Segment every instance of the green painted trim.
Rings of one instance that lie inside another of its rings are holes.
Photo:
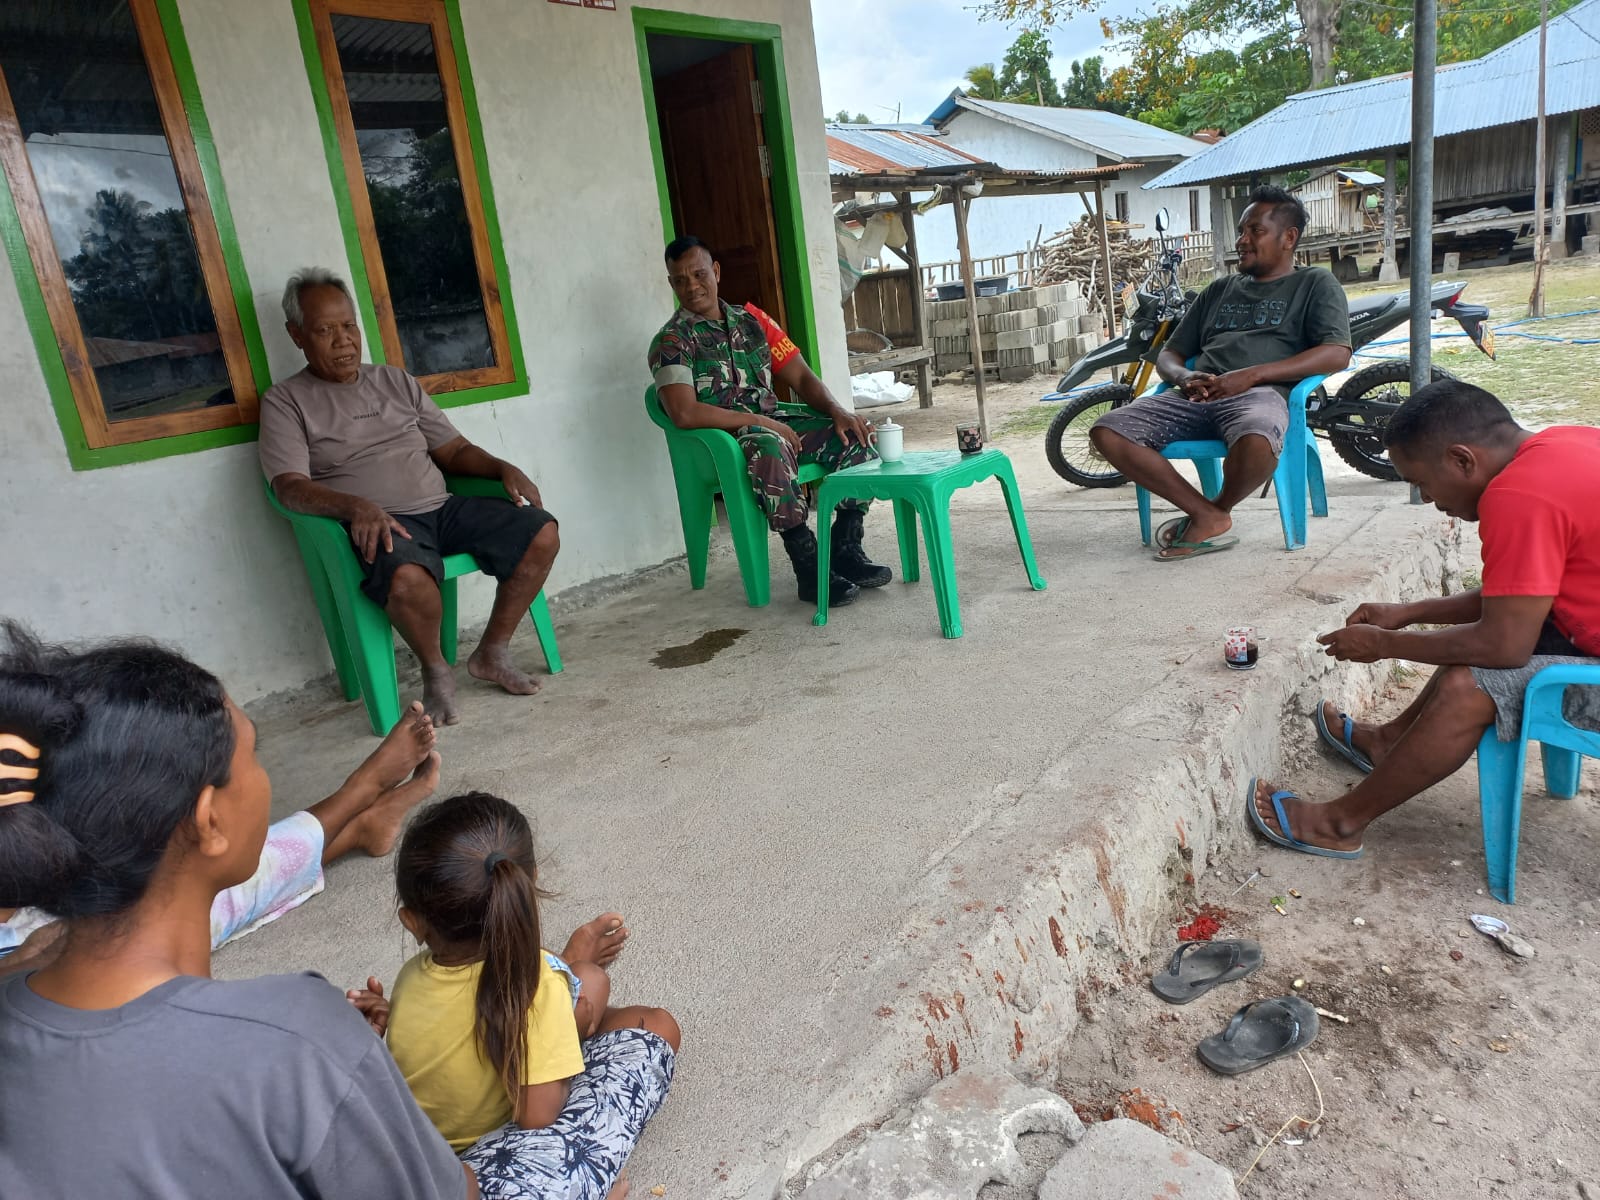
[[[515,379],[507,382],[490,384],[449,393],[442,393],[431,396],[438,406],[445,409],[455,408],[488,401],[525,396],[529,394],[529,387],[526,379]]]
[[[509,381],[434,396],[441,407],[453,407],[528,392],[528,380],[492,183],[458,0],[442,0],[457,69],[470,152],[478,178],[483,217],[499,292],[513,376]],[[371,362],[387,362],[371,295],[371,285],[357,226],[324,70],[308,0],[293,0],[302,53],[317,113],[351,276]]]
[[[224,263],[259,399],[271,384],[271,375],[249,278],[246,271],[211,129],[204,109],[191,56],[175,0],[156,0],[156,5],[196,153],[213,220],[222,248]]]
[[[256,439],[258,425],[251,423],[104,448],[89,447],[56,334],[47,309],[8,180],[0,172],[0,234],[71,467],[75,470],[95,469],[197,452]],[[163,31],[202,169],[202,176],[222,246],[231,289],[245,339],[252,375],[260,393],[270,384],[265,351],[225,189],[187,45],[176,10],[176,0],[156,0]]]
[[[329,93],[308,0],[292,0],[301,49],[320,130],[334,199],[346,249],[347,266],[363,329],[369,357],[374,364],[386,364],[386,358],[371,297],[371,288],[356,224]]]
[[[665,243],[675,232],[652,83],[647,39],[650,33],[752,43],[764,101],[763,127],[772,164],[771,190],[790,334],[814,370],[822,371],[802,203],[794,154],[794,135],[780,25],[636,7],[632,12],[647,127],[657,187]]]
[[[483,400],[498,398],[487,394],[501,388],[519,388],[525,393],[528,387],[528,378],[523,356],[507,261],[505,256],[489,162],[484,142],[474,80],[466,48],[467,40],[461,18],[459,0],[445,0],[446,17],[452,40],[470,148],[477,173],[485,227],[498,286],[502,315],[507,335],[513,378],[505,383],[476,388],[453,394],[457,398],[451,406],[474,402],[460,397],[473,396]]]

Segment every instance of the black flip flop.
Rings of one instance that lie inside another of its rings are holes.
[[[1186,1004],[1203,995],[1216,986],[1243,978],[1260,968],[1264,961],[1262,949],[1258,942],[1243,939],[1225,940],[1208,942],[1195,941],[1182,943],[1173,954],[1165,970],[1153,976],[1150,982],[1152,990],[1165,1001],[1176,1005]]]
[[[1222,1034],[1206,1038],[1197,1047],[1197,1055],[1205,1065],[1220,1074],[1233,1075],[1244,1073],[1297,1053],[1312,1044],[1319,1032],[1319,1020],[1313,1005],[1297,995],[1256,1000],[1237,1011]]]

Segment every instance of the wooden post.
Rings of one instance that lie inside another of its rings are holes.
[[[986,416],[985,371],[973,267],[967,228],[967,199],[963,193],[961,183],[951,184],[953,191],[953,203],[960,262],[968,315],[970,350],[974,369],[976,397],[980,429],[986,443],[989,437]]]
[[[1399,278],[1396,243],[1398,150],[1392,147],[1386,157],[1383,203],[1382,249],[1383,261],[1379,275],[1379,282],[1397,282]]]
[[[1108,231],[1104,209],[1103,182],[1097,179],[1095,183],[1096,213],[1104,282],[1102,286],[1107,334],[1108,339],[1117,337],[1115,299],[1113,292],[1113,274]]]
[[[1231,230],[1229,208],[1225,188],[1219,184],[1211,184],[1210,189],[1210,198],[1212,241],[1212,263],[1215,278],[1227,274],[1226,252]]]
[[[1546,147],[1547,130],[1545,93],[1546,87],[1548,0],[1541,0],[1537,84],[1537,103],[1534,187],[1535,209],[1534,242],[1534,282],[1528,306],[1528,316],[1540,317],[1544,315],[1544,278],[1547,242],[1546,229],[1546,202],[1547,170]]]
[[[1570,169],[1570,156],[1573,134],[1573,114],[1567,114],[1556,121],[1555,152],[1552,181],[1552,196],[1549,253],[1551,259],[1564,259],[1567,255],[1566,225],[1567,179]]]
[[[910,268],[911,314],[919,345],[925,348],[931,348],[930,332],[927,324],[923,278],[915,235],[915,211],[909,191],[896,194],[900,204],[898,211],[906,232],[906,257]],[[931,408],[933,404],[931,376],[932,363],[926,359],[917,364],[919,408]]]

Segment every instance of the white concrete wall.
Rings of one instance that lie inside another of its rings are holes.
[[[659,255],[664,242],[629,3],[612,12],[517,0],[462,0],[462,15],[508,267],[530,388],[527,396],[449,410],[451,418],[472,440],[526,468],[562,522],[563,549],[550,592],[677,557],[684,551],[664,443],[642,412],[646,344],[673,307]],[[0,421],[5,429],[3,478],[5,585],[0,610],[59,640],[142,633],[175,643],[222,676],[240,700],[295,686],[332,668],[288,528],[264,504],[254,443],[120,467],[73,472],[10,275],[0,289]],[[291,5],[181,0],[180,7],[275,379],[303,365],[283,330],[278,298],[287,273],[308,262],[349,269]],[[781,24],[824,377],[837,395],[849,396],[811,16],[807,0],[677,0],[675,10]],[[491,587],[479,580],[462,590],[463,624],[486,617]]]
[[[983,159],[1014,169],[1068,170],[1089,168],[1099,164],[1095,153],[1029,130],[965,109],[955,115],[947,126],[950,143]],[[1042,225],[1045,238],[1079,220],[1086,211],[1078,194],[1070,195],[981,199],[972,206],[969,230],[972,252],[977,257],[1017,252],[1032,244]],[[1113,192],[1128,191],[1130,220],[1146,226],[1145,236],[1153,236],[1155,211],[1165,205],[1173,217],[1173,232],[1190,232],[1188,191],[1184,189],[1141,190],[1141,186],[1172,164],[1166,162],[1124,175],[1106,185],[1107,215],[1114,215]],[[958,256],[953,214],[943,207],[918,222],[919,253],[924,262],[952,261]],[[1209,204],[1206,189],[1199,189],[1200,230],[1209,230]]]

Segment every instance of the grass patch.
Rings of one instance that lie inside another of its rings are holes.
[[[1063,406],[1063,403],[1037,403],[1011,414],[1007,417],[996,435],[1001,437],[1042,435],[1048,428],[1051,422]]]
[[[1497,331],[1497,359],[1493,362],[1478,352],[1465,337],[1434,339],[1433,350],[1436,365],[1497,394],[1525,424],[1541,427],[1556,424],[1600,424],[1600,390],[1593,382],[1600,377],[1600,345],[1578,345],[1521,338],[1517,333],[1572,339],[1600,339],[1600,314],[1534,321],[1501,330],[1525,315],[1533,278],[1532,264],[1462,271],[1455,277],[1467,283],[1465,300],[1490,307],[1490,323]],[[1567,260],[1551,263],[1546,275],[1545,312],[1551,316],[1600,308],[1600,264],[1590,260]],[[1362,284],[1347,289],[1352,296],[1394,290],[1397,285]],[[1453,329],[1453,322],[1435,322],[1435,332]],[[1402,356],[1404,348],[1396,345],[1379,352]],[[1356,363],[1376,361],[1362,356]]]

